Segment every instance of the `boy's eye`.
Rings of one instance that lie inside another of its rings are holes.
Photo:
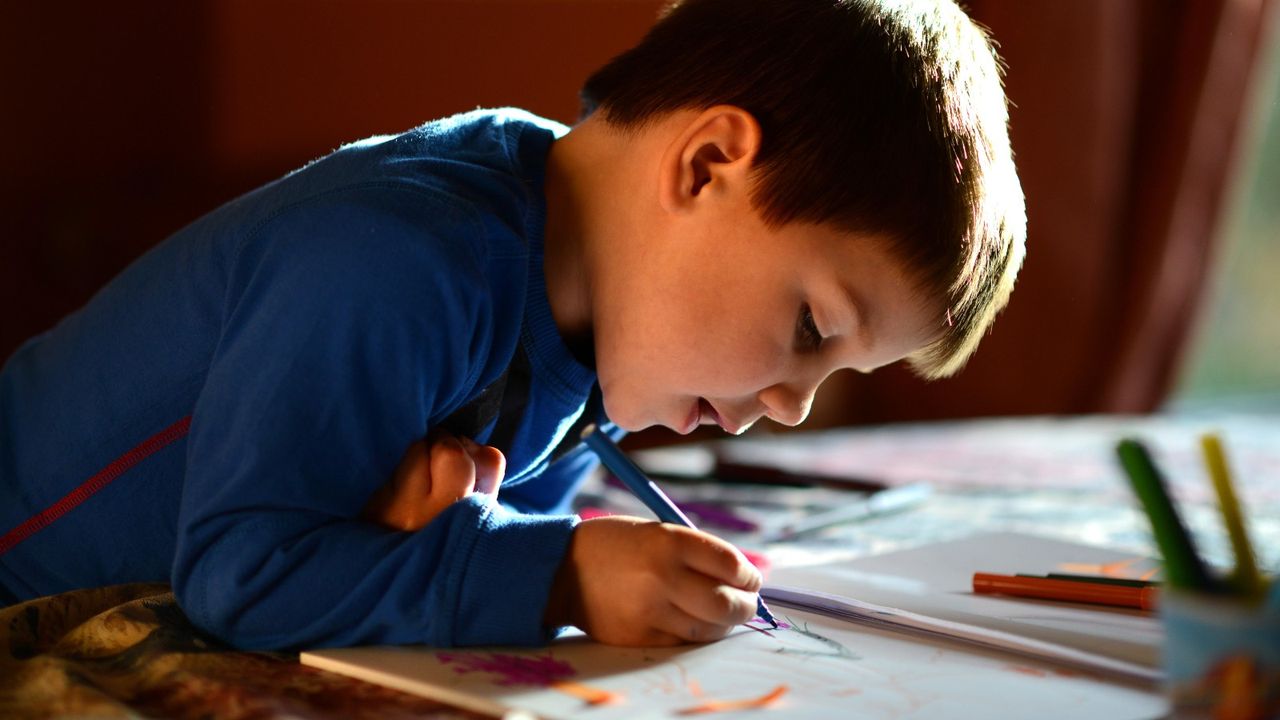
[[[796,335],[797,347],[805,351],[813,352],[819,349],[824,339],[817,327],[810,307],[806,302],[801,308],[796,327]]]

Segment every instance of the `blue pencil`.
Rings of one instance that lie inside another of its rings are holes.
[[[697,528],[643,471],[631,461],[606,434],[599,432],[596,424],[590,424],[582,432],[581,437],[597,455],[608,470],[626,485],[628,489],[656,515],[661,522],[677,524],[693,529]],[[757,595],[757,615],[777,629],[778,624],[765,604],[762,597]]]

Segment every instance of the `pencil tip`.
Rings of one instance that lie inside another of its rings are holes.
[[[763,598],[764,597],[757,596],[757,617],[758,617],[771,625],[773,629],[777,629],[779,625],[773,615],[765,604]]]

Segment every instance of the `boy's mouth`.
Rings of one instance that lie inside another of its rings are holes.
[[[704,398],[699,398],[692,409],[687,427],[686,434],[701,425],[717,425],[724,429],[725,427],[722,417],[712,404]]]
[[[681,434],[687,435],[692,432],[701,424],[703,399],[699,398],[692,406],[682,426],[674,429]]]

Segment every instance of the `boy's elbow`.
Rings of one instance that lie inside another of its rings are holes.
[[[241,649],[273,649],[264,647],[253,633],[245,631],[244,620],[251,613],[240,593],[206,570],[205,564],[198,561],[183,562],[180,557],[171,572],[171,584],[178,603],[188,619],[196,628],[228,644]]]
[[[171,585],[177,601],[187,618],[196,628],[238,649],[268,650],[288,650],[297,643],[279,622],[268,619],[263,591],[249,566],[254,561],[243,552],[215,544],[197,553],[178,553],[171,571]]]

